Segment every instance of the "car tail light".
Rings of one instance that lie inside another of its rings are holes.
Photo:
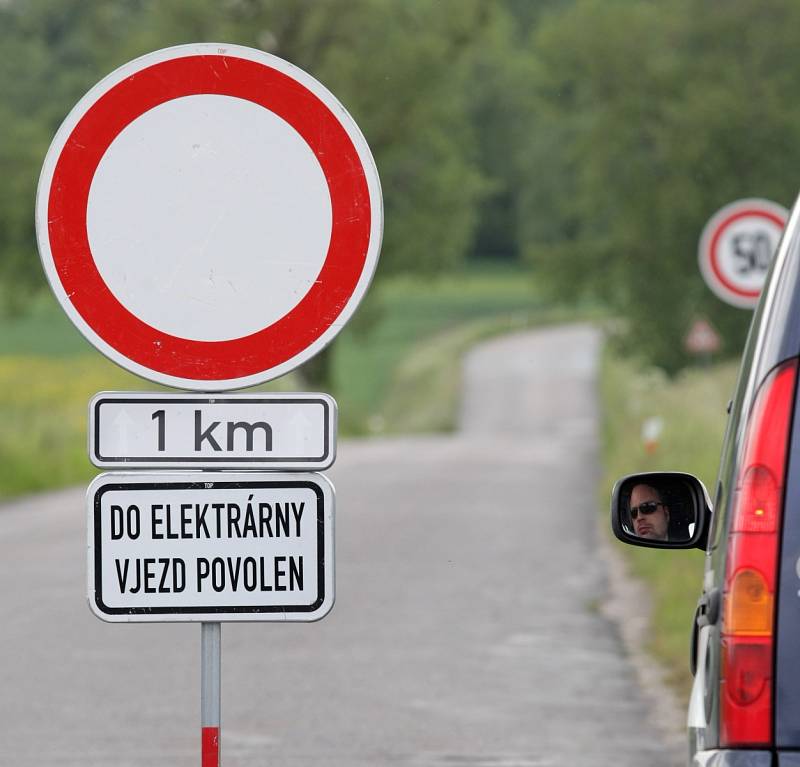
[[[793,359],[778,367],[767,377],[758,393],[745,433],[742,457],[733,500],[730,536],[723,599],[721,690],[720,702],[720,738],[722,746],[763,746],[772,743],[772,728],[774,648],[773,643],[775,590],[786,462],[797,372],[797,360]]]

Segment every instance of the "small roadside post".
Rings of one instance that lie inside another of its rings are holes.
[[[702,276],[710,289],[723,301],[738,308],[753,309],[757,303],[770,266],[788,218],[788,211],[783,206],[765,199],[748,198],[734,201],[721,208],[709,219],[702,232],[698,248],[698,260]]]
[[[319,393],[228,393],[282,376],[322,350],[346,324],[366,292],[377,265],[383,228],[382,198],[375,161],[357,125],[333,95],[309,74],[270,54],[236,45],[199,43],[155,51],[120,67],[95,85],[69,113],[53,139],[42,168],[36,202],[37,241],[44,269],[56,298],[77,328],[98,350],[130,372],[182,392],[100,392],[89,403],[88,452],[93,464],[108,471],[91,482],[87,494],[87,594],[91,612],[108,622],[192,621],[201,623],[201,766],[219,767],[221,747],[221,623],[227,621],[317,621],[328,613],[334,602],[334,488],[321,473],[335,461],[337,407],[330,395]]]

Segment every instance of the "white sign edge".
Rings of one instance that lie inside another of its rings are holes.
[[[97,476],[88,486],[86,495],[87,543],[87,603],[92,614],[106,623],[181,623],[220,622],[251,623],[258,622],[281,623],[310,623],[319,621],[331,611],[335,603],[335,488],[327,475],[310,472],[199,472],[167,472],[159,473],[137,472],[105,472]],[[233,613],[217,612],[186,615],[163,613],[155,614],[145,613],[110,615],[97,608],[94,587],[94,494],[102,485],[123,482],[129,479],[131,483],[154,482],[195,482],[204,474],[219,481],[302,481],[309,478],[318,483],[325,499],[328,523],[324,540],[326,551],[331,555],[324,558],[325,597],[319,608],[313,612],[293,613]]]

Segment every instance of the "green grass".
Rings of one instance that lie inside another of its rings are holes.
[[[539,295],[529,273],[509,270],[494,270],[430,278],[395,278],[374,287],[367,306],[359,311],[368,313],[367,317],[358,316],[343,332],[336,344],[333,375],[334,391],[340,406],[340,426],[344,434],[367,434],[382,430],[380,425],[384,415],[385,401],[398,367],[417,345],[466,323],[487,319],[503,321],[511,316],[544,309],[548,303]]]
[[[88,463],[86,444],[86,424],[89,398],[100,390],[139,388],[139,381],[98,355],[80,354],[69,357],[56,357],[9,355],[0,356],[0,386],[3,396],[0,406],[0,417],[3,427],[0,437],[0,495],[4,496],[61,485],[87,478],[97,472]]]
[[[601,371],[601,395],[604,413],[603,436],[604,477],[602,492],[603,514],[607,519],[607,505],[613,482],[622,475],[640,471],[671,470],[689,472],[698,476],[712,492],[726,420],[726,405],[734,389],[737,363],[688,370],[672,381],[657,371],[642,371],[634,363],[606,350]],[[652,624],[649,650],[665,664],[672,683],[686,695],[692,682],[688,666],[689,636],[692,618],[701,587],[704,555],[700,550],[664,551],[627,546],[614,541],[614,545],[629,559],[632,573],[646,583],[652,596]],[[654,417],[663,419],[663,432],[653,453],[646,449],[641,438],[644,420]]]
[[[448,429],[453,425],[458,399],[461,355],[475,341],[494,333],[553,319],[575,317],[574,310],[553,310],[538,293],[529,274],[506,269],[446,276],[438,279],[393,279],[373,288],[380,295],[362,310],[370,314],[347,326],[334,346],[332,393],[339,403],[339,429],[341,436]],[[26,317],[5,321],[0,332],[0,382],[4,396],[0,406],[0,498],[85,480],[96,473],[86,456],[86,426],[88,401],[101,390],[148,390],[160,388],[118,368],[89,346],[49,295],[40,297]],[[305,388],[296,372],[258,389],[300,390]],[[358,328],[368,324],[368,333]]]
[[[84,354],[99,355],[72,324],[60,307],[51,293],[47,291],[37,296],[24,316],[19,317],[3,318],[0,327],[0,358],[14,356],[29,357],[36,356],[66,358]]]

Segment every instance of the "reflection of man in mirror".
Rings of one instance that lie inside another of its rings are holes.
[[[663,501],[661,494],[652,486],[645,484],[638,484],[633,487],[630,499],[630,515],[636,536],[652,540],[668,540],[668,531],[670,516],[669,508]]]

